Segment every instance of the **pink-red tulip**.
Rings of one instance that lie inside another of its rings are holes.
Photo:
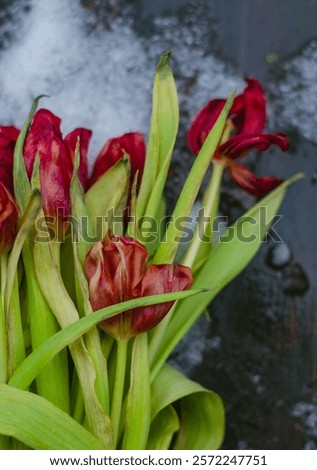
[[[166,293],[188,289],[193,281],[192,274],[190,268],[179,265],[155,265],[147,266],[148,253],[145,247],[134,239],[127,237],[117,237],[109,233],[103,240],[94,245],[86,257],[85,270],[89,284],[89,294],[92,307],[94,311],[124,301],[150,295]],[[133,309],[102,322],[99,326],[117,339],[125,340],[154,327],[163,319],[172,306],[173,302],[163,304]]]
[[[257,196],[263,196],[280,184],[282,180],[271,176],[257,177],[243,165],[234,161],[245,156],[252,150],[256,149],[262,152],[267,150],[272,145],[276,145],[284,151],[288,150],[289,144],[287,136],[281,133],[273,134],[267,134],[263,133],[266,121],[266,103],[264,93],[260,84],[255,78],[246,78],[247,86],[242,94],[236,97],[228,118],[232,127],[235,131],[235,135],[231,136],[227,141],[218,146],[214,156],[214,160],[222,160],[226,165],[233,180],[246,191]],[[198,113],[192,123],[188,133],[188,146],[196,155],[199,151],[215,123],[225,103],[225,99],[215,99],[208,102]]]
[[[146,151],[144,136],[140,133],[126,133],[127,134],[108,140],[97,157],[95,162],[91,176],[88,183],[88,187],[90,187],[108,170],[127,154],[130,158],[131,172],[131,184],[133,183],[136,172],[138,171],[138,182],[140,183],[142,176],[144,167]]]
[[[40,160],[40,188],[42,197],[44,214],[48,217],[54,229],[63,236],[68,223],[71,207],[71,203],[69,189],[73,171],[75,150],[77,142],[77,137],[81,138],[80,142],[81,162],[79,176],[83,184],[86,177],[87,171],[87,150],[91,132],[85,129],[77,129],[70,134],[64,139],[60,127],[62,120],[46,109],[40,109],[35,115],[26,138],[24,146],[24,157],[27,171],[29,178],[31,178],[35,159],[38,153]]]

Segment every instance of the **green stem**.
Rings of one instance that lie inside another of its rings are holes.
[[[33,350],[43,343],[46,340],[55,334],[60,329],[56,319],[44,298],[36,278],[32,253],[31,242],[27,241],[23,249],[23,259],[25,268],[27,288],[27,307],[29,316],[32,345]],[[67,354],[66,350],[60,353],[49,363],[45,366],[36,379],[37,393],[47,399],[63,410],[69,413],[69,394],[68,377]]]
[[[10,304],[7,308],[6,316],[7,330],[8,367],[8,377],[10,378],[26,357],[25,350],[24,335],[22,323],[20,303],[19,292],[18,277],[16,273],[14,280]]]
[[[81,386],[79,382],[78,376],[76,370],[74,370],[73,375],[71,390],[71,416],[80,424],[83,422],[85,414],[85,407],[84,398]]]
[[[120,422],[124,388],[125,380],[126,365],[127,353],[127,349],[128,341],[117,340],[117,352],[116,367],[115,378],[112,401],[111,406],[111,411],[110,416],[113,428],[114,436],[114,442],[116,447],[118,436]]]
[[[176,304],[177,306],[177,302],[176,301],[168,314],[159,324],[156,328],[149,332],[149,357],[150,363],[151,365],[154,359],[155,358],[160,346],[162,338],[164,337],[168,327],[171,317],[173,314]]]
[[[214,221],[218,214],[219,204],[220,188],[223,172],[225,167],[222,162],[214,162],[211,178],[203,198],[202,208],[204,211],[198,222],[191,244],[181,264],[191,267],[194,267],[200,264],[205,257],[211,251],[214,240],[213,237]]]
[[[132,351],[130,379],[130,386],[128,394],[126,409],[126,416],[125,429],[122,448],[125,450],[142,450],[146,449],[150,426],[151,418],[151,391],[149,367],[148,348],[148,344],[147,333],[135,336]]]
[[[1,277],[1,288],[0,311],[0,383],[6,383],[7,379],[7,342],[6,325],[6,321],[4,307],[4,296],[3,296],[6,279],[7,265],[7,255],[3,254],[0,259]],[[5,450],[9,448],[9,440],[8,436],[0,435],[0,450]]]
[[[6,321],[4,307],[4,291],[6,279],[7,269],[7,255],[3,254],[0,259],[1,277],[1,288],[0,311],[0,383],[7,383],[7,340]]]

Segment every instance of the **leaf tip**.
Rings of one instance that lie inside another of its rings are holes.
[[[162,70],[165,66],[169,66],[169,63],[171,55],[171,51],[169,50],[162,55],[157,66],[157,71],[158,71]]]

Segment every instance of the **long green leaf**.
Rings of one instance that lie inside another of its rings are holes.
[[[145,297],[128,301],[105,308],[95,312],[88,316],[83,318],[60,331],[50,338],[30,354],[15,372],[10,381],[9,384],[15,387],[23,389],[27,388],[32,382],[41,369],[59,352],[64,348],[78,339],[93,327],[105,319],[133,308],[141,307],[179,300],[192,295],[196,295],[201,293],[201,289],[197,289]]]
[[[38,190],[34,190],[21,220],[19,230],[15,239],[15,241],[9,257],[8,263],[7,282],[6,280],[4,303],[6,311],[9,306],[13,287],[18,264],[23,246],[26,240],[28,235],[33,227],[36,220],[38,214],[41,208],[41,198],[40,194]]]
[[[213,392],[206,389],[195,382],[190,380],[178,371],[170,366],[165,365],[157,376],[152,385],[152,419],[159,415],[159,413],[167,407],[176,402],[181,401],[181,408],[180,429],[177,436],[174,448],[188,450],[218,449],[222,442],[224,434],[224,410],[222,401],[218,395]]]
[[[269,228],[283,200],[287,187],[303,176],[299,174],[285,182],[260,201],[232,226],[228,228],[227,232],[222,236],[218,245],[212,252],[201,270],[195,278],[193,288],[210,288],[211,290],[196,297],[179,302],[175,308],[173,315],[166,333],[160,342],[160,346],[152,362],[152,378],[155,376],[177,344],[205,310],[210,303],[219,292],[243,270],[255,255],[260,247],[263,239]]]
[[[169,405],[159,412],[156,416],[151,424],[149,438],[146,447],[147,450],[167,450],[170,448],[173,437],[175,433],[179,430],[180,426],[180,422],[177,414],[173,406]]]
[[[35,394],[13,388],[7,385],[0,385],[0,434],[11,436],[36,450],[100,450],[104,448],[100,442],[67,414],[56,407],[48,401]]]
[[[156,204],[159,204],[162,190],[167,174],[171,157],[175,142],[179,123],[179,114],[177,93],[172,71],[169,65],[170,52],[166,52],[161,58],[156,70],[153,88],[153,99],[150,132],[145,165],[137,205],[137,217],[138,219],[145,214],[157,178],[160,174],[160,182],[154,197],[157,199],[151,201],[151,210],[155,210]]]
[[[18,138],[15,146],[14,155],[14,168],[13,172],[14,182],[14,192],[16,201],[19,207],[22,215],[26,207],[29,199],[31,195],[31,188],[25,165],[23,154],[23,149],[26,136],[34,115],[37,109],[38,104],[39,100],[45,95],[41,95],[34,100],[29,114],[21,131]]]
[[[150,426],[151,394],[148,349],[147,333],[145,333],[136,336],[134,340],[131,363],[130,384],[128,395],[126,411],[125,430],[123,441],[123,449],[130,450],[141,450],[145,449],[148,437]]]
[[[95,233],[96,241],[102,239],[107,232],[109,228],[117,235],[123,235],[123,227],[124,209],[126,208],[129,188],[130,172],[130,165],[129,158],[125,157],[117,162],[118,163],[104,173],[101,177],[87,192],[84,200],[90,217],[91,223]],[[114,220],[116,223],[113,228]]]
[[[171,221],[168,226],[166,233],[165,238],[160,245],[154,257],[153,262],[157,264],[166,263],[172,263],[175,257],[178,247],[180,243],[182,234],[179,230],[179,222],[189,216],[203,180],[211,161],[213,155],[221,138],[226,122],[227,117],[232,105],[235,96],[233,93],[228,99],[224,107],[215,124],[209,134],[203,146],[195,160],[190,172],[187,178],[173,213]]]

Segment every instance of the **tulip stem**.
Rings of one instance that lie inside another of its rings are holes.
[[[116,366],[114,386],[111,407],[111,411],[110,416],[113,428],[114,438],[115,448],[117,443],[120,423],[121,413],[125,380],[126,364],[127,354],[127,350],[128,340],[117,340],[117,351]]]
[[[4,307],[4,290],[6,281],[7,265],[7,255],[3,254],[0,261],[1,273],[1,288],[0,311],[0,383],[6,383],[7,379],[7,344],[6,325],[6,321]]]
[[[0,311],[0,383],[6,383],[7,379],[7,350],[6,327],[6,323],[4,307],[4,298],[3,294],[4,290],[4,285],[6,280],[7,264],[7,255],[3,254],[0,261],[1,275],[1,288]],[[9,440],[7,436],[0,435],[0,450],[4,450],[8,449]]]
[[[31,244],[29,239],[25,244],[23,250],[23,258],[26,276],[27,292],[27,307],[30,321],[30,325],[32,348],[34,349],[56,333],[60,329],[56,319],[46,301],[38,284],[35,269]],[[67,351],[63,351],[45,366],[36,379],[37,393],[65,411],[69,413],[69,399],[68,378],[67,355]]]
[[[213,162],[213,169],[210,181],[204,195],[202,206],[203,212],[200,216],[191,244],[181,264],[191,267],[196,270],[200,267],[201,263],[210,252],[212,248],[214,241],[213,237],[214,223],[218,213],[219,205],[220,188],[223,172],[225,167],[222,162]]]
[[[14,282],[12,291],[11,300],[6,309],[7,337],[7,367],[8,379],[12,376],[15,371],[25,358],[25,346],[20,304],[18,276],[15,274]]]

